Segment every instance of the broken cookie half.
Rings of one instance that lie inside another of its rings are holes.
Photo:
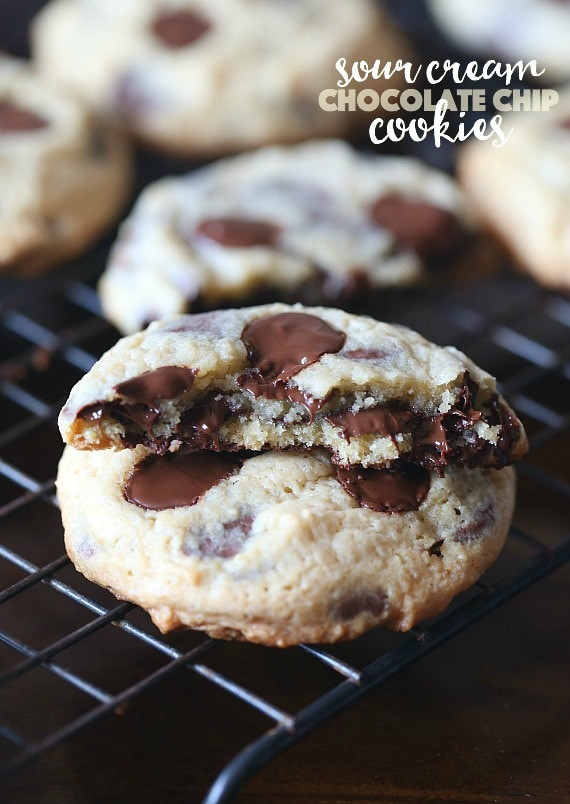
[[[335,463],[347,470],[354,466],[384,468],[408,464],[443,473],[446,466],[502,468],[526,453],[527,443],[522,424],[497,391],[495,380],[455,348],[436,346],[409,329],[330,309],[279,304],[180,316],[152,324],[146,331],[121,339],[74,388],[58,419],[64,440],[77,449],[124,449],[142,445],[154,453],[205,450],[223,452],[326,448]]]

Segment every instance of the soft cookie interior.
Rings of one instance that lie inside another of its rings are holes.
[[[206,370],[198,364],[175,365],[170,363],[130,376],[113,385],[106,397],[88,399],[86,393],[74,395],[62,413],[61,424],[66,440],[77,448],[131,448],[141,443],[156,453],[205,449],[219,451],[325,448],[339,466],[383,467],[404,462],[440,472],[447,466],[502,468],[525,451],[526,441],[521,423],[498,393],[491,378],[457,353],[419,341],[412,344],[414,350],[424,349],[428,377],[414,387],[413,377],[406,377],[405,355],[394,354],[394,341],[420,337],[392,327],[391,336],[354,349],[349,326],[341,329],[338,315],[329,320],[309,309],[277,307],[257,309],[257,314],[245,319],[239,331],[239,350],[227,359],[224,370]],[[209,322],[207,315],[175,319],[168,326],[184,342],[184,327]],[[430,382],[430,375],[441,371],[436,363],[445,359],[453,364],[447,383]],[[396,380],[400,357],[403,365]],[[189,345],[194,333],[187,332]]]

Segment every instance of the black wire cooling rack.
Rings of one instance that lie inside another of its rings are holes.
[[[570,559],[568,504],[570,484],[565,458],[570,442],[570,300],[538,288],[534,283],[509,271],[449,287],[426,289],[390,302],[390,319],[413,327],[438,343],[454,343],[500,379],[503,391],[526,423],[533,450],[519,468],[521,495],[510,538],[500,560],[473,589],[459,597],[447,613],[404,635],[387,634],[379,629],[353,643],[337,646],[299,646],[307,661],[329,669],[332,680],[323,693],[290,708],[262,693],[267,688],[254,666],[247,676],[217,669],[214,657],[224,644],[194,632],[182,649],[174,638],[161,637],[142,612],[88,583],[74,571],[65,555],[53,481],[61,449],[55,418],[71,386],[117,338],[117,333],[101,318],[94,283],[104,261],[104,252],[84,263],[24,287],[13,285],[0,306],[0,662],[0,697],[4,721],[0,727],[0,773],[8,777],[105,716],[114,717],[126,703],[186,668],[187,699],[196,694],[197,677],[256,710],[271,724],[222,768],[205,801],[209,803],[229,801],[244,782],[269,761],[386,680]],[[103,646],[120,641],[110,660],[122,665],[110,684],[101,682],[96,659]],[[135,639],[152,657],[142,671],[135,660],[129,666],[129,649]],[[47,698],[58,702],[46,712]],[[551,451],[554,438],[561,448]],[[43,711],[41,719],[29,713]],[[249,646],[234,645],[236,652]]]

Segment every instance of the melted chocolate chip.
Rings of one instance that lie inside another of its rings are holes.
[[[318,317],[302,313],[288,313],[258,318],[246,326],[241,337],[247,348],[250,362],[266,381],[286,381],[308,366],[316,362],[326,353],[336,353],[343,347],[347,335],[335,329]]]
[[[248,248],[258,246],[271,246],[275,244],[281,231],[277,226],[262,220],[251,220],[240,218],[219,218],[202,221],[195,232],[228,248]]]
[[[247,349],[250,362],[254,368],[238,378],[238,384],[256,396],[262,395],[274,399],[286,399],[305,405],[311,416],[325,404],[325,399],[317,399],[294,388],[287,388],[288,380],[306,367],[316,362],[326,353],[336,353],[343,347],[346,338],[345,334],[335,329],[318,317],[301,313],[284,313],[257,319],[245,327],[241,337]]]
[[[158,399],[171,399],[188,391],[192,388],[196,371],[185,367],[175,366],[166,366],[147,372],[118,384],[112,389],[118,394],[141,404],[150,405]]]
[[[443,420],[444,416],[436,415],[438,416],[427,417],[419,422],[414,433],[414,447],[434,448],[441,456],[446,456],[449,451],[447,436]]]
[[[220,428],[231,412],[228,401],[223,398],[217,400],[213,395],[185,413],[180,422],[179,430],[183,433],[185,443],[190,443],[192,448],[220,450],[218,433]]]
[[[430,477],[428,471],[410,464],[399,468],[385,469],[365,468],[361,466],[345,467],[336,467],[337,478],[348,494],[357,500],[360,506],[380,512],[391,513],[400,513],[417,510],[425,498],[430,488]]]
[[[380,197],[371,207],[371,216],[375,223],[391,231],[398,242],[414,251],[422,257],[443,254],[450,251],[460,239],[462,231],[458,220],[452,212],[422,201],[408,199],[394,194]]]
[[[376,591],[374,592],[362,592],[346,598],[337,603],[334,607],[333,611],[333,615],[336,619],[343,620],[350,620],[362,613],[369,613],[375,616],[380,616],[386,611],[388,602],[388,597],[386,593],[382,591]]]
[[[415,415],[408,409],[400,409],[394,406],[379,407],[363,409],[355,413],[348,411],[327,415],[326,419],[332,423],[340,426],[343,437],[347,439],[373,433],[385,436],[393,437],[399,433],[409,432],[410,423]]]
[[[493,444],[477,435],[473,430],[473,425],[484,418],[482,412],[473,408],[478,388],[466,371],[454,406],[446,413],[426,417],[408,408],[399,408],[395,405],[379,406],[354,413],[347,411],[326,415],[327,420],[340,426],[341,435],[348,441],[353,437],[369,434],[378,434],[391,437],[397,446],[394,436],[399,433],[410,433],[412,440],[411,449],[406,452],[406,459],[441,475],[445,466],[450,464],[467,467],[502,468],[510,463],[510,451],[512,443],[519,439],[521,425],[514,414],[501,402],[495,393],[486,404],[489,410],[486,420],[491,426],[498,424],[501,428],[497,443]],[[470,430],[467,442],[463,435],[466,430]]]
[[[209,21],[197,14],[188,10],[165,12],[155,18],[151,27],[153,35],[170,49],[181,49],[195,42],[209,31],[212,27]]]
[[[132,422],[144,429],[151,428],[159,417],[160,413],[158,409],[139,403],[127,404],[117,406],[114,413],[114,417],[119,421],[123,423],[127,423]]]
[[[99,421],[105,417],[111,418],[123,424],[127,425],[133,423],[142,428],[146,428],[151,427],[159,417],[159,410],[147,405],[137,403],[131,404],[124,404],[117,402],[98,402],[80,409],[77,414],[77,418],[90,422],[94,422]]]
[[[26,132],[33,131],[47,127],[48,123],[45,119],[8,101],[0,101],[0,133],[9,132]]]
[[[146,509],[159,510],[195,505],[206,492],[241,466],[243,460],[238,456],[232,454],[201,451],[193,453],[168,453],[161,456],[151,455],[144,459],[134,467],[125,487],[124,494],[127,501]]]
[[[79,410],[77,414],[77,418],[90,422],[100,421],[105,415],[111,414],[111,408],[113,403],[98,402],[84,407]]]
[[[117,401],[99,402],[81,409],[77,414],[78,418],[93,422],[109,416],[125,425],[133,423],[143,429],[151,428],[160,417],[160,410],[155,405],[156,400],[173,398],[191,389],[194,381],[195,371],[184,367],[166,366],[143,374],[120,383],[113,388],[116,393],[132,401],[122,403]]]

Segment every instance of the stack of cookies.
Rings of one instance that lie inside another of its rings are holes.
[[[59,418],[66,444],[58,479],[67,550],[77,568],[89,578],[147,609],[162,632],[183,626],[204,630],[218,638],[241,638],[276,646],[350,639],[377,624],[400,630],[443,610],[455,594],[470,586],[496,558],[507,534],[514,502],[514,471],[507,465],[527,451],[523,425],[497,392],[494,380],[453,347],[439,348],[412,331],[332,309],[276,304],[167,318],[119,341],[74,388]]]
[[[115,219],[129,186],[128,138],[167,154],[196,158],[228,157],[186,176],[161,180],[145,190],[122,226],[99,286],[104,314],[125,336],[74,387],[59,419],[65,448],[57,480],[67,549],[77,568],[89,578],[145,608],[163,633],[180,626],[276,646],[352,639],[377,624],[402,631],[441,611],[491,565],[504,543],[513,511],[515,484],[511,463],[528,449],[523,427],[496,389],[495,380],[452,347],[437,347],[412,331],[321,305],[381,296],[387,288],[423,282],[432,272],[483,265],[493,253],[454,180],[412,159],[358,154],[338,137],[354,133],[363,119],[359,111],[332,114],[319,108],[318,92],[337,84],[336,60],[392,63],[409,61],[410,50],[379,4],[368,0],[304,0],[288,3],[249,0],[52,0],[35,20],[32,35],[35,64],[53,89],[38,91],[11,65],[14,81],[0,77],[0,136],[36,169],[34,190],[10,176],[10,236],[3,239],[0,261],[34,269],[78,252]],[[381,88],[402,89],[402,72],[395,69]],[[358,88],[375,85],[371,74]]]

